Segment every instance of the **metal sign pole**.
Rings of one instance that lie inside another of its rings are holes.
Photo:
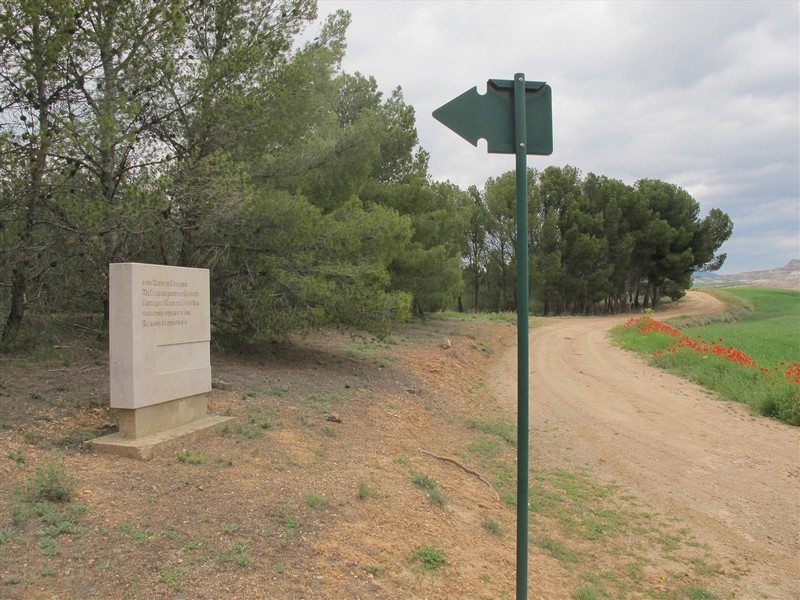
[[[488,153],[516,154],[517,232],[518,396],[517,532],[516,580],[517,600],[527,600],[528,527],[529,495],[529,328],[527,177],[526,154],[549,155],[553,150],[552,111],[551,88],[544,82],[526,82],[524,74],[518,72],[512,80],[490,79],[487,83],[487,93],[481,96],[475,86],[433,112],[434,117],[476,147],[479,139],[486,139]]]
[[[517,429],[518,433],[517,486],[517,519],[516,580],[517,600],[527,600],[528,572],[529,449],[529,294],[527,179],[527,149],[525,87],[525,76],[521,73],[514,75],[514,112],[516,163],[517,225],[517,288],[518,404]]]

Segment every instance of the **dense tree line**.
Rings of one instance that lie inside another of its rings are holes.
[[[398,89],[385,97],[372,77],[341,72],[349,14],[340,10],[329,16],[313,40],[295,48],[296,35],[317,17],[314,0],[2,0],[0,57],[0,307],[3,311],[3,345],[14,345],[28,312],[108,315],[107,276],[109,262],[135,261],[210,268],[212,276],[213,328],[218,339],[253,341],[337,321],[383,332],[415,310],[443,308],[460,291],[462,216],[467,194],[452,186],[430,182],[426,154],[418,148],[414,113]]]
[[[29,315],[96,318],[95,328],[102,330],[108,322],[108,264],[129,261],[210,268],[214,338],[232,343],[264,340],[288,332],[342,322],[382,333],[414,312],[425,313],[461,303],[468,308],[503,310],[514,309],[514,188],[509,174],[490,180],[482,191],[431,181],[426,153],[418,147],[414,112],[398,89],[385,96],[373,77],[341,71],[350,14],[340,10],[327,17],[313,40],[297,45],[298,34],[318,16],[315,0],[0,0],[0,346],[15,347]],[[600,308],[619,310],[642,294],[648,304],[688,286],[691,271],[708,262],[730,232],[730,220],[718,211],[698,222],[696,203],[682,190],[660,182],[643,181],[632,187],[567,168],[530,172],[532,292],[544,312],[591,312]]]
[[[584,179],[574,166],[528,170],[528,188],[530,276],[529,285],[533,310],[542,314],[594,314],[600,312],[620,312],[633,307],[655,307],[664,294],[676,300],[690,287],[693,272],[715,270],[723,265],[725,254],[714,255],[732,233],[733,223],[724,212],[714,208],[701,220],[699,204],[683,189],[667,182],[645,179],[631,185],[590,173]],[[472,211],[467,236],[469,246],[464,269],[467,293],[462,303],[467,308],[481,310],[514,310],[516,300],[516,197],[514,172],[487,181],[483,190],[471,187]]]

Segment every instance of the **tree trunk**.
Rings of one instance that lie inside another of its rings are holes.
[[[11,305],[0,342],[0,346],[7,347],[15,340],[19,332],[23,319],[25,310],[27,286],[28,280],[24,267],[16,267],[12,274]]]
[[[479,309],[478,303],[479,291],[479,269],[477,265],[477,259],[476,261],[474,283],[474,297],[473,310],[478,311]]]
[[[652,296],[651,300],[652,300],[651,306],[654,310],[655,309],[660,299],[659,286],[658,286],[654,284],[652,286]]]

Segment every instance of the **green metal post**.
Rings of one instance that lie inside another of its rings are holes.
[[[518,414],[517,519],[516,600],[527,600],[528,579],[527,574],[528,561],[529,457],[529,332],[528,253],[527,190],[527,147],[525,89],[525,76],[521,72],[514,76],[514,111],[515,133],[517,212],[517,270],[518,358]]]

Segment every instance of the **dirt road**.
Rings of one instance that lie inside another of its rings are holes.
[[[727,593],[743,599],[769,598],[779,600],[800,597],[800,430],[763,417],[754,417],[741,405],[716,400],[698,386],[650,366],[634,355],[610,345],[608,331],[628,317],[554,318],[531,333],[531,459],[545,466],[566,465],[585,466],[600,480],[617,482],[637,497],[686,522],[699,542],[711,546],[723,571],[729,575]],[[496,396],[516,404],[516,350],[512,347],[496,365],[493,377]],[[707,294],[692,292],[676,307],[658,317],[708,313],[721,308],[717,300]]]

